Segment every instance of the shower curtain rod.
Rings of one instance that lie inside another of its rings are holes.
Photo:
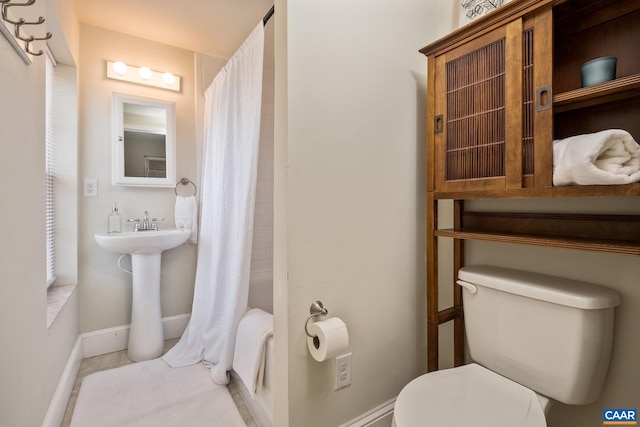
[[[263,20],[263,25],[266,25],[269,20],[273,15],[275,11],[275,6],[272,6],[271,8],[264,17]]]

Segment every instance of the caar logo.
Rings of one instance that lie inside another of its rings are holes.
[[[637,409],[603,409],[603,425],[637,425]]]

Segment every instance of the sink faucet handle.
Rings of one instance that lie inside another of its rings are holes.
[[[140,219],[135,218],[137,219],[127,219],[127,222],[135,222],[134,229],[134,231],[136,231],[140,230],[140,224],[141,226]]]
[[[158,230],[158,226],[157,222],[166,220],[164,219],[166,218],[152,218],[151,221],[152,222],[151,227],[154,230]]]

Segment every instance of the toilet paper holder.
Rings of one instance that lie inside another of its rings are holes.
[[[324,307],[322,301],[316,301],[311,304],[310,309],[310,315],[306,318],[305,325],[305,332],[307,336],[311,338],[315,338],[316,336],[309,333],[308,328],[308,321],[315,317],[324,316],[328,314],[328,310]]]

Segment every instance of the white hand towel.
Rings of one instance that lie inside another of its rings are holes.
[[[198,224],[197,219],[197,204],[195,196],[190,196],[186,197],[182,196],[177,196],[175,206],[175,222],[176,228],[191,229],[191,234],[188,241],[195,244],[197,241]]]
[[[595,133],[575,136],[553,142],[553,185],[559,186],[566,185],[613,185],[640,182],[640,146],[627,131],[616,129],[611,129]]]
[[[266,355],[266,347],[267,339],[273,335],[273,316],[270,314],[260,309],[250,309],[245,314],[240,321],[237,331],[234,357],[233,362],[233,369],[241,379],[253,397],[260,391],[263,383]]]

